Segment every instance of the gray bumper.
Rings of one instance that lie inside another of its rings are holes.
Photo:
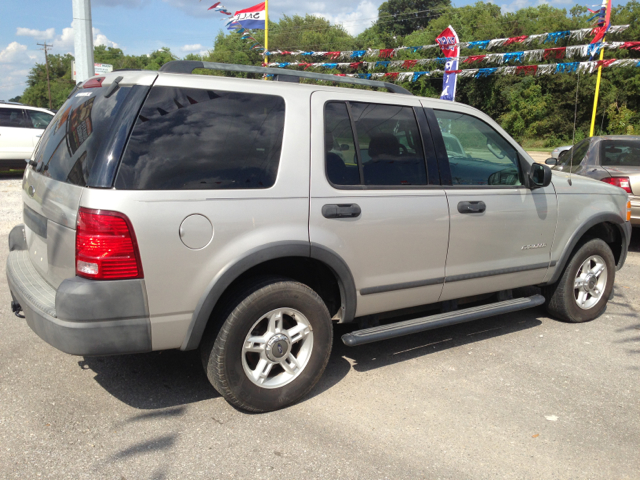
[[[106,355],[147,352],[151,350],[151,336],[149,316],[146,302],[144,280],[94,281],[76,277],[63,281],[57,290],[47,284],[31,263],[28,253],[14,243],[8,256],[6,270],[9,287],[13,297],[21,306],[30,328],[47,343],[64,352],[76,355]]]

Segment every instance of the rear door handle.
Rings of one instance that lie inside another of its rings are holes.
[[[485,212],[486,208],[486,204],[481,201],[463,201],[458,203],[458,212],[462,214],[477,213],[481,213]]]
[[[356,204],[327,204],[322,207],[322,213],[325,218],[350,218],[359,217],[361,213],[361,208]]]

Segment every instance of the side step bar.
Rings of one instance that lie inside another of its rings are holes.
[[[356,346],[411,334],[480,319],[496,315],[508,313],[535,307],[544,304],[545,298],[541,295],[532,295],[534,296],[508,300],[481,306],[458,310],[400,322],[355,331],[342,336],[343,343],[348,346]]]

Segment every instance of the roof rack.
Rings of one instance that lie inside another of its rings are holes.
[[[219,70],[274,75],[274,80],[278,81],[293,82],[298,83],[300,78],[305,78],[339,83],[343,83],[373,87],[384,88],[393,93],[412,95],[412,93],[400,86],[386,82],[325,74],[302,71],[287,70],[279,68],[272,68],[248,65],[242,65],[197,61],[186,60],[182,61],[169,61],[158,70],[165,73],[175,73],[190,74],[196,69],[202,69]]]

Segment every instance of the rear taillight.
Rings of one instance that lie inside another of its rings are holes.
[[[627,202],[626,217],[626,221],[630,221],[631,219],[631,201],[629,201]]]
[[[629,177],[610,177],[608,178],[603,178],[602,181],[609,184],[619,187],[623,189],[630,194],[632,193],[630,186],[630,182]]]
[[[134,231],[128,218],[122,213],[110,211],[89,209],[81,207],[77,219],[76,244],[76,274],[81,277],[104,280],[143,278],[143,274],[138,247]]]

